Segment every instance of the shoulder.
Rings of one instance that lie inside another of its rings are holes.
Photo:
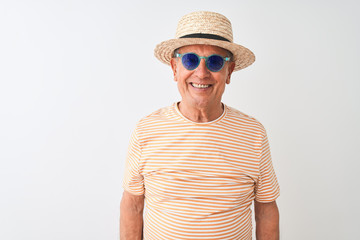
[[[257,129],[259,131],[265,133],[265,129],[262,123],[257,119],[256,118],[241,111],[232,107],[226,105],[227,111],[227,117],[228,121],[241,124],[241,125],[245,125],[251,128]]]
[[[137,129],[138,128],[150,127],[154,125],[163,124],[167,122],[172,121],[176,116],[176,114],[174,112],[174,106],[172,105],[164,107],[163,107],[151,113],[140,119],[137,125]]]

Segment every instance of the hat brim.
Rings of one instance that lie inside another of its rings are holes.
[[[233,61],[235,62],[235,66],[234,71],[238,71],[251,65],[255,60],[255,56],[252,51],[243,46],[233,43],[220,40],[207,39],[201,38],[182,38],[178,39],[173,39],[164,41],[157,45],[154,51],[154,55],[162,62],[166,64],[170,65],[170,61],[173,56],[175,50],[178,48],[189,45],[193,45],[200,44],[217,46],[225,49],[229,51],[233,54]]]

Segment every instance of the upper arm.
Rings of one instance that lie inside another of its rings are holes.
[[[259,202],[255,201],[255,209],[256,231],[256,239],[261,240],[279,240],[280,231],[279,230],[279,214],[277,205],[275,201],[264,203]]]
[[[279,213],[276,201],[269,202],[265,203],[257,202],[259,201],[254,201],[255,213],[255,218],[258,222],[258,220],[263,220],[278,221],[279,217]]]
[[[121,202],[121,211],[128,210],[138,213],[142,213],[144,206],[144,195],[137,195],[124,191],[123,194]]]
[[[144,199],[144,195],[135,195],[128,192],[124,191],[120,206],[120,239],[143,239],[143,217]]]

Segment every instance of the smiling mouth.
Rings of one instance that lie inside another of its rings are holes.
[[[203,89],[207,88],[211,86],[210,84],[201,84],[191,83],[192,86],[196,88]]]

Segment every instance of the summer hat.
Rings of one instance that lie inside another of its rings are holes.
[[[233,54],[233,59],[235,63],[235,67],[234,71],[240,70],[249,66],[255,61],[255,56],[252,51],[241,45],[233,43],[233,36],[231,23],[226,17],[218,13],[205,11],[196,12],[190,13],[184,16],[179,20],[175,36],[175,39],[164,41],[157,45],[154,51],[155,56],[162,62],[166,64],[170,64],[170,61],[176,49],[184,46],[198,44],[203,44],[217,46],[225,49],[229,51]]]

